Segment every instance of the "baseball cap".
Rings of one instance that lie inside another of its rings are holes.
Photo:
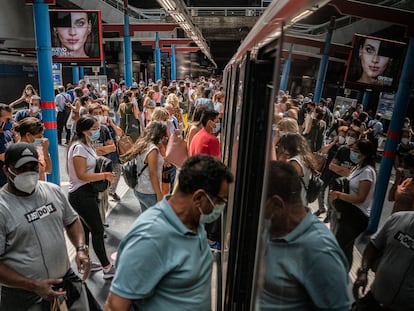
[[[306,103],[311,103],[312,101],[309,97],[305,97],[303,101],[306,105]]]
[[[133,82],[130,88],[131,89],[138,89],[139,87],[137,82]]]
[[[8,167],[12,164],[15,168],[19,168],[25,164],[30,162],[34,162],[38,163],[38,154],[36,149],[34,145],[24,142],[19,142],[11,145],[6,149],[5,155],[5,159],[4,164]]]

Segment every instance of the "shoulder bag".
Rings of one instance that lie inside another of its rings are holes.
[[[118,155],[121,157],[126,153],[132,148],[134,143],[133,142],[132,138],[126,135],[125,135],[121,137],[117,142]]]
[[[187,144],[187,142],[183,139],[182,135],[178,135],[174,133],[170,136],[166,149],[166,155],[165,160],[172,164],[178,168],[180,168],[188,157]]]

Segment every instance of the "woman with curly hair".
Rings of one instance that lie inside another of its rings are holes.
[[[164,160],[160,151],[163,147],[163,142],[167,141],[167,127],[164,122],[156,121],[152,121],[145,129],[143,134],[135,143],[127,155],[128,160],[135,158],[139,167],[143,168],[142,172],[138,179],[138,183],[133,192],[140,202],[141,212],[143,212],[154,205],[163,198],[161,189],[162,173]]]
[[[304,204],[308,204],[306,197],[306,193],[312,173],[315,169],[314,157],[305,138],[298,133],[287,133],[281,136],[277,146],[277,152],[278,160],[289,162],[295,169],[302,180],[302,186],[301,196]]]

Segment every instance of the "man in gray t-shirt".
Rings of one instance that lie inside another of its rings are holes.
[[[70,266],[63,229],[65,228],[69,238],[77,250],[76,261],[79,271],[84,271],[84,279],[88,276],[90,267],[87,249],[85,245],[83,228],[78,216],[73,210],[64,194],[58,186],[50,183],[39,181],[39,165],[37,151],[33,144],[23,143],[17,143],[10,146],[5,153],[5,167],[7,171],[8,184],[0,189],[0,279],[1,289],[0,310],[22,311],[34,307],[50,309],[50,301],[66,293],[62,291],[57,291],[56,287],[61,288],[62,277],[70,270]]]
[[[370,242],[365,249],[360,267],[357,273],[357,278],[354,285],[354,295],[357,296],[361,286],[364,291],[367,284],[367,273],[380,260],[376,269],[375,279],[371,287],[371,291],[367,294],[370,299],[373,306],[370,310],[382,310],[405,311],[412,310],[414,305],[414,239],[414,212],[410,211],[408,212],[399,212],[394,214],[388,219],[384,225],[372,238]]]

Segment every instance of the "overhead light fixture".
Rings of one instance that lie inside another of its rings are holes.
[[[158,0],[158,1],[166,10],[170,11],[174,11],[176,9],[176,5],[174,1],[172,0]]]
[[[191,38],[197,45],[200,49],[211,62],[216,68],[217,66],[211,56],[209,48],[199,28],[195,26],[192,19],[187,10],[187,8],[183,0],[157,0],[160,5],[164,8],[181,28],[186,32],[187,36]]]
[[[298,15],[291,19],[291,22],[292,24],[295,23],[300,20],[306,17],[312,13],[313,11],[308,9],[304,11]]]

